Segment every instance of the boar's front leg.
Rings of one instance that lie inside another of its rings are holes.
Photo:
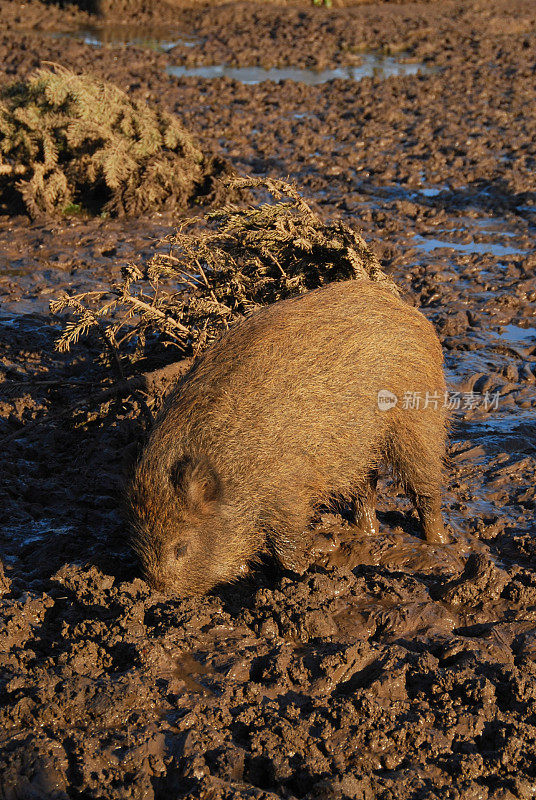
[[[269,520],[263,526],[267,532],[267,539],[269,547],[281,565],[283,569],[302,574],[308,566],[304,551],[304,532],[312,516],[312,508],[309,502],[297,497],[280,497],[276,507],[270,509]]]

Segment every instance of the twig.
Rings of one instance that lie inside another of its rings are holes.
[[[127,299],[131,304],[142,308],[151,314],[159,318],[164,319],[166,323],[176,328],[186,335],[190,334],[189,329],[181,324],[158,309],[132,296]]]

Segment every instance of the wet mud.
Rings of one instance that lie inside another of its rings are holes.
[[[291,175],[327,220],[339,217],[358,227],[402,290],[436,325],[445,353],[452,416],[443,510],[453,543],[434,547],[421,541],[417,519],[402,492],[386,477],[380,486],[378,537],[357,537],[344,515],[320,512],[306,531],[309,567],[302,576],[281,572],[267,560],[248,578],[196,600],[163,597],[140,580],[120,510],[121,476],[145,427],[139,396],[102,395],[116,380],[89,340],[63,355],[53,349],[60,327],[47,305],[61,291],[101,287],[128,262],[143,263],[179,219],[169,212],[131,219],[73,218],[34,222],[19,216],[0,216],[0,441],[2,446],[0,588],[0,797],[8,800],[94,798],[238,798],[507,800],[534,797],[536,776],[536,540],[535,536],[536,394],[535,108],[536,12],[531,2],[498,2],[384,4],[330,9],[241,4],[210,8],[176,8],[154,41],[183,43],[163,48],[107,35],[98,45],[70,32],[109,24],[69,7],[2,3],[1,80],[25,76],[43,59],[91,69],[132,93],[175,112],[209,152],[226,156],[238,171],[280,178]],[[227,78],[172,77],[168,66],[282,67],[328,69],[355,66],[363,49],[424,65],[418,73],[341,79],[313,85],[292,81],[247,83]],[[146,9],[131,24],[157,24]],[[155,408],[163,394],[158,387],[145,398]]]

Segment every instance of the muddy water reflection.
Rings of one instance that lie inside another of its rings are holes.
[[[392,57],[384,57],[374,54],[364,54],[361,58],[362,63],[356,66],[341,67],[317,71],[312,69],[291,67],[271,68],[265,69],[261,67],[234,67],[223,65],[201,66],[197,67],[169,66],[167,70],[168,74],[178,78],[191,77],[210,79],[225,77],[247,84],[256,84],[265,81],[272,81],[277,83],[286,80],[291,80],[312,86],[324,83],[336,79],[359,81],[366,77],[374,77],[387,78],[391,76],[410,75],[429,71],[428,67],[423,63],[406,62]]]
[[[133,46],[144,47],[163,52],[167,52],[177,46],[194,47],[203,41],[198,37],[182,32],[152,26],[148,27],[142,27],[138,25],[104,24],[84,27],[76,30],[54,35],[58,38],[72,38],[80,40],[84,43],[96,47],[101,47],[105,45],[116,46]]]
[[[478,242],[464,243],[451,242],[446,239],[432,238],[416,235],[414,238],[414,246],[423,251],[428,252],[439,249],[446,248],[469,254],[490,254],[498,257],[502,256],[517,255],[523,254],[528,251],[495,243],[482,243]],[[516,234],[508,234],[513,236]]]

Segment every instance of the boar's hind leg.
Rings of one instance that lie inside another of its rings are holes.
[[[412,493],[412,500],[418,512],[427,543],[447,543],[449,538],[444,528],[440,507],[440,494],[432,496],[420,495]]]
[[[352,501],[351,508],[354,523],[357,527],[359,534],[370,535],[377,535],[379,530],[375,507],[376,503],[377,485],[378,476],[375,471],[370,477],[362,491],[357,492]]]
[[[441,489],[445,443],[445,434],[442,420],[430,415],[426,421],[422,416],[414,420],[406,419],[397,428],[390,443],[392,463],[418,512],[426,541],[430,543],[445,543],[450,540],[444,528],[441,512]]]

